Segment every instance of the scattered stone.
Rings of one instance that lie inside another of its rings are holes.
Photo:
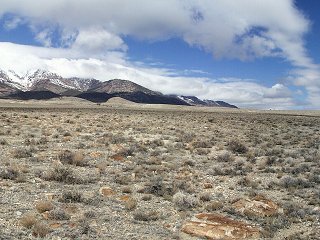
[[[61,227],[61,223],[52,223],[48,226],[52,229],[56,229]]]
[[[236,211],[243,214],[250,216],[264,217],[268,216],[272,216],[281,213],[283,213],[283,209],[279,207],[276,203],[271,200],[267,199],[264,197],[260,195],[257,196],[251,199],[241,199],[232,204]]]
[[[204,189],[208,189],[213,188],[213,185],[212,184],[207,182],[208,183],[204,183]]]
[[[116,155],[111,156],[112,159],[116,161],[124,161],[124,157],[123,156],[119,154],[114,154]]]
[[[16,213],[17,216],[21,216],[22,214],[22,212],[18,211]]]
[[[256,227],[243,222],[232,219],[219,214],[200,213],[194,216],[191,220],[184,223],[182,227],[180,236],[182,240],[189,240],[201,238],[204,238],[212,240],[218,240],[222,239],[226,240],[251,239],[258,239],[260,236],[260,229]]]
[[[102,196],[109,197],[115,195],[115,192],[109,187],[101,187],[99,190],[99,191]]]
[[[130,197],[129,195],[124,195],[119,197],[120,201],[126,202],[127,201],[131,198]]]
[[[47,200],[51,201],[57,196],[53,193],[47,193],[45,194],[47,199]]]

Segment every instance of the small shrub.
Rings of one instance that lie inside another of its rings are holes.
[[[215,211],[222,208],[223,206],[223,204],[221,202],[217,201],[211,201],[213,202],[208,202],[210,203],[206,204],[205,209],[210,212],[211,211]]]
[[[38,222],[34,225],[33,230],[33,236],[43,238],[47,235],[50,231],[49,227],[45,224],[41,222]]]
[[[131,211],[137,207],[137,200],[133,198],[129,198],[126,202],[125,200],[125,209],[129,211]]]
[[[12,154],[14,158],[25,158],[32,157],[32,150],[28,149],[17,149],[13,150]]]
[[[212,195],[208,192],[205,192],[201,194],[200,195],[199,199],[204,202],[207,202],[211,200]]]
[[[125,193],[132,193],[132,191],[131,187],[127,187],[129,186],[122,188],[122,192]]]
[[[39,213],[41,213],[52,210],[53,209],[53,205],[51,201],[38,201],[35,206],[35,207]]]
[[[192,144],[193,147],[196,148],[210,148],[212,147],[212,143],[209,141],[203,141],[197,140],[199,141],[194,141]]]
[[[94,211],[88,210],[90,211],[85,212],[84,215],[85,218],[90,218],[88,219],[96,217],[96,212]]]
[[[82,153],[78,152],[74,153],[68,150],[66,150],[64,151],[58,155],[59,160],[64,164],[68,164],[78,166],[84,166],[86,164],[84,160],[84,155]]]
[[[0,145],[5,146],[3,145],[8,145],[8,144],[7,140],[3,139],[0,139]]]
[[[20,224],[24,227],[29,229],[33,227],[36,224],[37,220],[35,214],[32,214],[31,213],[24,215],[20,220]]]
[[[152,199],[152,195],[148,194],[144,195],[143,195],[141,199],[144,201],[150,201]]]
[[[312,185],[309,181],[299,178],[294,178],[290,176],[286,176],[282,178],[281,177],[279,184],[281,186],[285,188],[308,188],[312,186]]]
[[[69,220],[70,218],[70,217],[63,209],[59,208],[53,210],[48,213],[48,218],[52,220]]]
[[[232,140],[228,142],[228,149],[230,150],[234,153],[238,153],[242,154],[247,152],[248,150],[248,149],[243,143],[242,144],[240,140]]]
[[[133,214],[133,218],[138,221],[154,221],[158,220],[159,216],[158,212],[154,211],[147,211],[149,212],[141,211],[137,211]]]
[[[218,162],[230,162],[234,161],[234,157],[230,152],[226,152],[224,153],[223,153],[217,156],[216,159]]]
[[[152,180],[151,181],[147,186],[145,189],[145,193],[153,194],[157,196],[165,197],[167,196],[171,196],[174,194],[174,190],[172,184],[170,185],[165,183],[161,177],[157,177]]]
[[[68,191],[63,193],[60,199],[61,202],[68,203],[82,202],[83,201],[82,194],[80,192],[76,191]]]
[[[127,185],[131,182],[131,178],[129,176],[123,175],[117,175],[114,177],[114,181],[119,184],[123,185]]]
[[[69,167],[61,166],[55,166],[55,167],[47,172],[43,177],[45,180],[50,181],[65,182],[63,183],[72,184],[83,183],[82,179],[75,177],[73,171]]]
[[[194,208],[199,205],[199,203],[198,199],[191,195],[186,193],[181,192],[177,192],[173,197],[173,202],[178,209],[181,210],[186,210]]]
[[[2,170],[0,173],[0,177],[4,179],[8,179],[13,180],[17,179],[20,175],[20,171],[15,167],[13,166],[11,166],[6,169]]]

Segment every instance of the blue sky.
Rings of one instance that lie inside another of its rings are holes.
[[[3,0],[0,7],[0,69],[7,70],[11,69],[22,75],[39,67],[65,76],[92,77],[102,80],[117,78],[129,79],[152,89],[169,94],[174,93],[188,95],[195,95],[203,99],[223,100],[244,108],[275,109],[320,109],[320,101],[320,17],[317,11],[320,7],[320,1],[266,0],[205,0],[201,1],[191,0],[186,1],[172,0],[139,0],[135,1],[123,0],[61,0],[40,2],[35,0]]]

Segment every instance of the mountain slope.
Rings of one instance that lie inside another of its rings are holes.
[[[5,96],[15,92],[16,90],[16,88],[14,88],[0,81],[0,97],[3,96]]]
[[[38,100],[46,100],[54,98],[58,98],[62,96],[50,91],[45,91],[45,90],[43,91],[21,91],[15,92],[3,98],[11,99],[24,100],[29,100],[33,99]]]
[[[160,93],[155,92],[148,89],[142,86],[127,80],[115,79],[104,82],[100,82],[97,86],[90,89],[89,91],[92,92],[104,92],[109,94],[120,93],[125,93],[140,92],[151,95],[159,95]]]
[[[2,78],[2,80],[21,91],[39,91],[46,90],[51,91],[55,93],[60,94],[68,90],[77,90],[82,92],[94,87],[98,86],[101,82],[95,79],[75,78],[64,78],[54,73],[47,71],[39,69],[33,72],[30,72],[22,76],[18,74],[11,70],[5,72],[0,70],[0,82]]]
[[[207,100],[201,100],[198,98],[194,96],[176,96],[180,99],[186,102],[191,105],[198,106],[216,107],[221,107],[234,108],[238,108],[234,105],[232,105],[223,101],[219,101]]]
[[[133,82],[127,80],[115,79],[104,82],[90,78],[64,78],[54,73],[39,69],[35,71],[30,71],[24,75],[18,74],[11,70],[6,72],[0,70],[0,97],[8,96],[6,98],[23,99],[47,99],[62,96],[71,96],[85,99],[90,101],[99,103],[104,102],[113,97],[120,97],[127,100],[138,103],[157,104],[187,105],[196,106],[223,107],[230,107],[235,108],[237,107],[222,101],[202,100],[194,96],[165,95],[159,92],[153,91]]]

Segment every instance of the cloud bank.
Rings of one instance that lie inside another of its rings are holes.
[[[290,84],[303,87],[307,90],[309,105],[313,107],[319,107],[320,83],[320,69],[307,54],[303,38],[310,28],[309,20],[295,7],[293,0],[237,0],[164,0],[160,1],[152,0],[67,0],[44,1],[32,0],[2,0],[0,8],[0,16],[9,13],[16,16],[5,21],[5,28],[9,30],[16,28],[21,24],[26,24],[34,34],[36,40],[41,43],[42,47],[25,46],[7,43],[0,43],[1,60],[0,64],[1,68],[12,68],[13,62],[20,72],[35,68],[44,68],[66,76],[95,77],[99,79],[125,78],[166,93],[194,94],[202,98],[222,99],[245,107],[265,107],[292,108],[295,104],[293,96],[296,93],[289,90],[288,86],[279,83],[269,88],[252,80],[238,79],[228,80],[187,77],[174,70],[140,65],[130,61],[126,52],[128,48],[123,38],[128,36],[143,41],[162,41],[174,38],[180,38],[191,46],[196,47],[212,54],[214,58],[236,59],[244,61],[267,57],[280,57],[292,64],[293,68],[288,77]]]

